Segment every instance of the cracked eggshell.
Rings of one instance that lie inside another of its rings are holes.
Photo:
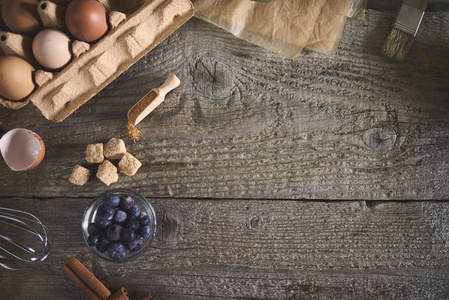
[[[27,171],[32,169],[39,165],[43,159],[45,154],[45,147],[41,138],[35,133],[27,129],[19,128],[8,131],[0,140],[0,150],[7,165],[14,171]]]

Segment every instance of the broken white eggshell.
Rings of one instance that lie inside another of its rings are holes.
[[[0,140],[0,151],[5,161],[9,168],[15,171],[27,171],[36,167],[43,160],[45,153],[45,147],[41,138],[35,133],[27,129],[19,128],[8,131]]]

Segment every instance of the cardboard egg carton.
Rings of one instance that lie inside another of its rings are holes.
[[[72,41],[73,61],[58,73],[47,72],[38,65],[31,52],[32,37],[6,32],[0,32],[0,48],[4,54],[21,56],[37,68],[34,75],[36,86],[35,91],[24,101],[11,101],[0,98],[0,103],[6,107],[13,109],[18,109],[24,106],[30,101],[38,108],[47,119],[57,122],[62,121],[106,86],[193,16],[194,10],[190,0],[101,0],[109,12],[110,31],[95,44],[90,44],[76,40]],[[64,2],[70,2],[65,0],[55,0],[53,1],[41,1],[39,5],[39,12],[44,28],[57,28],[67,32],[64,21]]]

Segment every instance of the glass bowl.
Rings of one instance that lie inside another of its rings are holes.
[[[87,208],[84,213],[82,223],[82,230],[84,239],[89,249],[99,257],[108,261],[122,263],[136,258],[143,254],[150,246],[156,233],[156,216],[153,208],[146,198],[139,193],[125,189],[113,189],[104,192],[93,200],[93,201]],[[149,235],[146,239],[139,236],[139,229],[135,230],[136,235],[136,239],[141,239],[143,242],[141,248],[134,246],[134,251],[130,251],[130,244],[123,240],[123,229],[122,234],[118,234],[115,229],[115,236],[119,235],[120,239],[112,242],[106,247],[104,245],[108,244],[109,239],[103,243],[103,247],[100,245],[93,245],[94,236],[89,240],[90,235],[96,235],[100,240],[105,238],[107,229],[112,225],[119,225],[124,229],[133,227],[128,225],[132,217],[132,213],[124,208],[127,205],[123,202],[126,197],[131,197],[140,209],[141,213],[137,219],[135,219],[138,223],[145,224],[149,227]],[[106,221],[109,217],[104,218],[99,216],[104,216],[104,200],[117,195],[120,199],[120,204],[116,207],[107,203],[106,207],[114,209],[114,216],[110,224]],[[126,222],[116,222],[121,219],[115,216],[118,209],[127,212]],[[122,258],[122,254],[116,253],[123,253],[123,246],[118,246],[120,251],[114,251],[114,249],[108,249],[112,243],[120,243],[124,246],[125,254]],[[145,212],[148,216],[147,221],[142,221],[142,213]],[[109,250],[103,251],[98,251],[97,247],[101,250],[105,248]],[[96,226],[92,225],[89,230],[89,224],[96,223]],[[98,208],[103,211],[99,213]],[[116,258],[110,258],[111,255]],[[100,230],[100,232],[94,232]]]

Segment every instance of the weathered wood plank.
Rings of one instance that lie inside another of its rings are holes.
[[[44,119],[32,104],[18,111],[0,109],[0,126],[4,131],[17,127],[29,128],[39,133],[47,144],[47,155],[42,165],[29,173],[13,173],[0,161],[0,195],[44,196],[94,195],[105,186],[96,179],[81,188],[75,188],[67,179],[76,163],[85,163],[84,152],[87,143],[104,142],[123,133],[127,110],[150,89],[158,85],[171,73],[177,73],[183,82],[153,114],[139,125],[145,138],[134,145],[129,144],[130,152],[143,161],[143,167],[135,177],[123,177],[113,186],[140,188],[149,196],[200,198],[333,199],[361,199],[368,200],[391,199],[448,199],[449,143],[449,71],[449,12],[433,12],[426,15],[421,33],[416,39],[413,51],[418,51],[418,58],[413,55],[403,64],[391,62],[379,54],[379,49],[390,28],[393,12],[378,12],[369,10],[365,21],[348,20],[338,54],[333,57],[308,52],[296,59],[291,59],[274,54],[239,40],[222,30],[199,20],[192,20],[62,123],[53,123]],[[424,54],[434,57],[434,63],[425,66]]]
[[[40,267],[18,272],[0,271],[0,280],[3,299],[88,299],[62,271],[61,267],[69,257],[74,256],[83,262],[111,291],[123,286],[129,289],[134,300],[150,290],[157,299],[407,299],[447,299],[449,295],[449,237],[448,232],[449,202],[343,202],[283,201],[162,199],[149,199],[155,208],[159,224],[157,236],[152,248],[140,258],[126,264],[118,264],[102,261],[89,252],[82,238],[80,226],[83,210],[92,200],[87,198],[61,198],[57,199],[0,199],[0,205],[32,211],[49,227],[53,235],[53,251]]]
[[[401,0],[391,0],[387,1],[383,0],[368,0],[367,7],[368,9],[372,9],[380,11],[387,10],[392,11],[396,11],[400,6],[402,2]],[[447,0],[428,0],[427,3],[427,9],[431,11],[445,10],[449,10],[449,1]]]

